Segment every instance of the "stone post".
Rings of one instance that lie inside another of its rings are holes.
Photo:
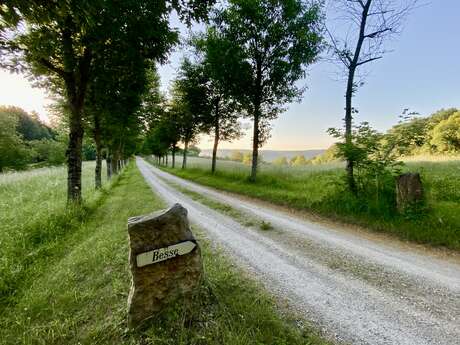
[[[413,205],[419,202],[423,201],[424,193],[420,175],[419,173],[406,173],[397,177],[396,186],[396,195],[397,205],[398,211],[403,212],[408,206]]]
[[[129,244],[130,248],[129,259],[132,275],[132,282],[128,300],[128,326],[132,328],[137,326],[143,321],[158,314],[169,305],[179,300],[186,300],[191,299],[202,281],[202,265],[200,249],[191,231],[187,217],[187,210],[178,204],[168,209],[148,215],[130,218],[128,224]]]

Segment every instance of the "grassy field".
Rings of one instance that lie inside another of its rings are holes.
[[[197,298],[188,308],[178,305],[174,306],[160,319],[154,319],[141,330],[129,332],[126,328],[126,304],[130,281],[128,258],[126,223],[128,217],[147,213],[164,206],[154,195],[132,163],[122,174],[97,194],[86,188],[84,196],[88,202],[83,210],[66,211],[64,207],[64,170],[59,168],[2,176],[1,198],[10,197],[14,204],[5,203],[6,212],[1,213],[7,227],[2,226],[0,236],[2,243],[2,274],[7,273],[6,287],[2,285],[2,304],[0,310],[0,344],[130,344],[134,345],[157,344],[326,344],[299,320],[278,313],[275,303],[257,284],[249,279],[221,254],[210,247],[200,230],[196,229],[202,249],[206,278]],[[85,181],[90,182],[91,164],[85,167]],[[17,200],[13,197],[18,193],[22,193]],[[15,224],[16,217],[21,224]]]
[[[61,245],[63,241],[67,241],[67,236],[72,230],[80,225],[84,217],[88,216],[99,200],[101,195],[95,192],[93,179],[95,163],[84,163],[83,170],[83,196],[86,201],[86,206],[81,209],[70,210],[66,209],[66,187],[67,183],[65,167],[51,168],[42,168],[25,172],[0,174],[0,237],[0,307],[15,299],[21,286],[27,286],[34,280],[36,262],[46,264],[56,256],[62,255],[65,249]]]
[[[411,161],[406,163],[405,170],[421,172],[426,193],[427,207],[422,213],[400,215],[395,212],[393,204],[382,207],[382,203],[374,203],[373,200],[357,198],[347,192],[344,183],[344,173],[339,164],[296,167],[280,167],[268,164],[261,165],[257,183],[248,182],[249,167],[242,164],[229,161],[218,161],[216,174],[210,174],[210,160],[201,158],[190,158],[187,170],[163,168],[181,177],[212,187],[245,195],[289,207],[314,213],[348,223],[362,225],[372,230],[394,234],[402,239],[460,250],[460,160],[442,161]]]

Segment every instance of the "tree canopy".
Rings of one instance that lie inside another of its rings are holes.
[[[6,0],[1,8],[2,23],[0,36],[2,52],[1,61],[2,65],[18,70],[26,70],[36,77],[39,84],[47,87],[63,97],[67,104],[69,120],[69,144],[67,152],[68,168],[68,201],[81,202],[81,168],[84,127],[84,110],[90,85],[103,75],[113,77],[115,81],[111,80],[110,86],[124,78],[124,82],[135,81],[135,86],[131,85],[132,94],[122,93],[129,98],[121,98],[124,107],[127,103],[132,107],[137,98],[143,88],[141,75],[145,73],[147,61],[156,62],[164,61],[169,51],[178,42],[178,33],[170,27],[169,13],[176,9],[181,19],[189,23],[191,20],[205,18],[213,0],[201,1],[166,1],[128,0],[116,3],[105,0],[76,0],[51,2],[14,0]],[[113,101],[117,101],[116,97],[105,105],[111,105]],[[137,77],[131,80],[134,73]]]
[[[251,178],[254,180],[256,176],[259,147],[268,139],[270,126],[269,121],[277,117],[286,103],[299,99],[305,88],[296,86],[297,81],[305,77],[305,68],[315,61],[321,49],[321,39],[320,24],[322,19],[320,4],[313,2],[307,3],[297,0],[280,1],[276,0],[265,1],[259,0],[231,0],[226,8],[215,15],[213,29],[215,34],[211,35],[209,60],[216,60],[220,63],[231,93],[245,109],[248,116],[253,119],[253,150]]]

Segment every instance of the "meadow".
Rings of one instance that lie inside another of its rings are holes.
[[[413,213],[397,214],[394,204],[371,198],[356,197],[347,191],[344,182],[343,164],[338,163],[314,165],[307,165],[299,167],[269,165],[261,163],[257,181],[253,183],[248,180],[250,167],[238,162],[226,161],[218,161],[217,170],[213,176],[210,171],[210,160],[203,158],[189,158],[187,169],[164,167],[162,168],[181,177],[215,188],[244,195],[342,222],[359,225],[374,231],[389,233],[402,239],[435,246],[441,246],[460,251],[460,178],[460,159],[444,160],[438,159],[410,160],[405,163],[402,171],[421,172],[427,202],[423,209]]]
[[[148,213],[166,206],[152,192],[133,163],[98,192],[92,190],[93,163],[84,165],[84,208],[70,210],[65,207],[65,193],[66,175],[63,167],[0,175],[0,196],[2,201],[1,258],[0,344],[128,344],[132,345],[163,344],[313,344],[327,344],[300,320],[287,314],[280,315],[275,302],[262,288],[223,256],[215,246],[211,247],[201,230],[193,228],[201,246],[206,278],[196,298],[187,305],[172,305],[170,310],[133,331],[126,328],[126,305],[130,282],[126,225],[128,217]]]
[[[83,195],[86,201],[86,206],[81,209],[66,209],[66,191],[67,185],[66,170],[64,166],[52,168],[43,168],[22,172],[0,174],[0,226],[0,306],[7,305],[15,296],[19,287],[29,285],[33,280],[36,273],[34,269],[37,262],[45,264],[62,251],[62,243],[73,228],[77,227],[90,212],[100,197],[100,193],[95,193],[93,179],[95,163],[91,162],[83,164]]]

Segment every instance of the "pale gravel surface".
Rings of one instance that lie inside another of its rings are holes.
[[[460,344],[460,266],[453,262],[403,251],[398,248],[358,237],[354,234],[332,229],[294,217],[288,214],[206,188],[163,172],[138,158],[137,165],[151,187],[169,204],[178,202],[188,209],[191,221],[207,232],[211,239],[223,246],[234,258],[264,284],[268,290],[290,302],[291,307],[304,314],[306,319],[316,324],[331,338],[353,344],[409,344],[413,345],[434,344]],[[276,228],[285,232],[287,240],[270,233],[247,228],[230,218],[195,201],[171,187],[165,180],[170,181],[260,218],[270,221]],[[330,267],[324,257],[314,256],[327,253],[332,258],[339,258],[336,270]],[[295,245],[303,242],[308,242],[308,253],[302,253],[302,246]]]

